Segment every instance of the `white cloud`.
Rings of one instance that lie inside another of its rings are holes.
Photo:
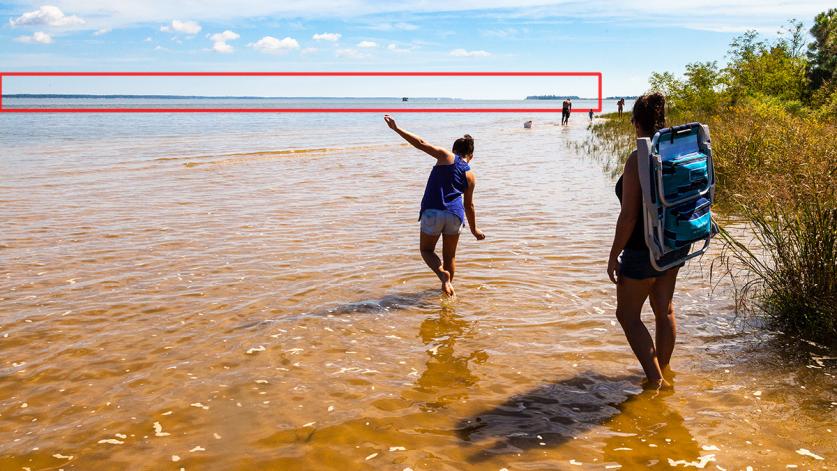
[[[319,51],[319,49],[315,47],[308,47],[301,50],[300,53],[304,55],[313,54]]]
[[[202,28],[197,22],[193,21],[186,21],[174,20],[168,25],[164,25],[160,27],[160,31],[165,32],[170,32],[181,33],[189,35],[195,35],[200,32]]]
[[[506,38],[511,38],[519,36],[523,33],[528,32],[528,28],[517,29],[519,28],[506,28],[504,29],[486,30],[481,32],[480,34],[485,37]]]
[[[230,41],[240,39],[240,35],[230,30],[226,30],[221,33],[216,33],[210,36],[210,39],[213,43],[212,49],[216,52],[221,53],[232,53],[235,49],[227,43]]]
[[[483,50],[473,50],[471,51],[460,48],[450,51],[449,55],[456,57],[487,57],[491,55],[491,53]]]
[[[212,50],[219,53],[232,53],[235,49],[230,45],[225,42],[215,42],[217,43],[213,43]]]
[[[51,44],[53,41],[52,37],[48,34],[43,32],[36,32],[30,36],[20,36],[15,39],[17,42],[26,43]]]
[[[290,37],[286,37],[281,40],[271,36],[266,36],[255,42],[247,45],[261,52],[274,54],[283,53],[294,49],[298,49],[299,45],[298,41]]]
[[[95,36],[100,36],[108,33],[112,31],[111,28],[104,27],[99,29],[92,34]]]
[[[402,31],[412,31],[418,29],[418,26],[412,23],[400,22],[392,23],[386,22],[384,23],[380,23],[370,26],[370,29],[385,31],[401,30]]]
[[[334,52],[336,56],[341,58],[358,59],[362,59],[368,56],[357,49],[345,48],[343,49],[338,49]]]
[[[391,43],[387,46],[387,50],[398,53],[407,53],[412,52],[412,48],[402,48],[395,44],[396,43]]]
[[[210,39],[214,42],[219,42],[235,40],[240,38],[240,35],[236,33],[229,30],[226,30],[221,33],[216,33],[210,36]]]
[[[364,48],[366,49],[375,48],[379,45],[375,42],[371,41],[362,41],[357,44],[358,49],[359,48]]]
[[[28,25],[50,26],[57,27],[78,25],[86,23],[83,19],[77,16],[66,16],[57,6],[45,5],[34,11],[24,13],[19,17],[15,19],[10,19],[9,22],[12,27]]]
[[[317,41],[330,41],[332,42],[337,41],[343,36],[339,33],[320,33],[318,34],[314,34],[311,38]]]

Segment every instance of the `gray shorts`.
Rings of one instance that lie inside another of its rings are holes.
[[[455,235],[460,234],[464,224],[457,216],[450,212],[436,209],[425,209],[422,213],[420,221],[420,229],[422,233],[433,236],[437,236],[441,234],[450,235]]]
[[[626,277],[639,280],[659,277],[665,274],[667,271],[657,271],[651,264],[649,250],[644,250],[632,249],[626,248],[620,255],[620,263],[619,274]],[[674,258],[680,258],[686,256],[689,251],[689,247],[685,247],[671,254]],[[681,263],[671,269],[682,267],[685,263]],[[665,256],[663,261],[665,263]]]

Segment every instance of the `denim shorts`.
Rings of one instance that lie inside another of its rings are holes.
[[[436,209],[427,209],[422,212],[420,223],[420,229],[422,233],[433,236],[437,236],[441,234],[450,235],[455,235],[460,234],[463,226],[463,221],[457,216],[450,212]]]
[[[651,265],[650,258],[650,252],[646,249],[631,249],[625,248],[620,256],[620,262],[619,275],[629,278],[639,280],[663,276],[667,271],[658,271]],[[675,258],[681,258],[688,254],[690,247],[685,247],[670,255]],[[683,267],[685,263],[681,263],[671,269]]]

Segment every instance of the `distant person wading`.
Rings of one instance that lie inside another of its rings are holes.
[[[476,178],[469,165],[473,157],[475,143],[469,134],[454,141],[451,151],[428,143],[419,136],[399,128],[394,119],[387,115],[384,118],[388,126],[413,146],[437,160],[429,176],[421,203],[420,217],[420,252],[425,262],[441,281],[443,292],[450,296],[455,294],[453,283],[455,272],[455,258],[459,235],[467,217],[471,232],[477,240],[482,240],[486,237],[477,227],[473,197]],[[436,255],[435,248],[441,235],[443,242],[443,261]]]
[[[562,107],[562,120],[561,125],[567,125],[571,113],[572,107],[572,102],[570,98],[563,100]]]

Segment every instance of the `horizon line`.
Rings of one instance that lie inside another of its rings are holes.
[[[435,97],[358,96],[269,96],[207,95],[129,94],[83,94],[61,93],[18,93],[14,94],[1,94],[2,99],[11,98],[85,98],[102,99],[127,98],[187,99],[372,99],[401,100],[405,98],[421,100],[471,101],[476,100],[499,101],[547,101],[543,100],[520,98],[477,98]],[[596,101],[598,97],[580,97],[573,95],[567,95],[575,99]],[[613,97],[606,97],[603,99],[616,99]]]

